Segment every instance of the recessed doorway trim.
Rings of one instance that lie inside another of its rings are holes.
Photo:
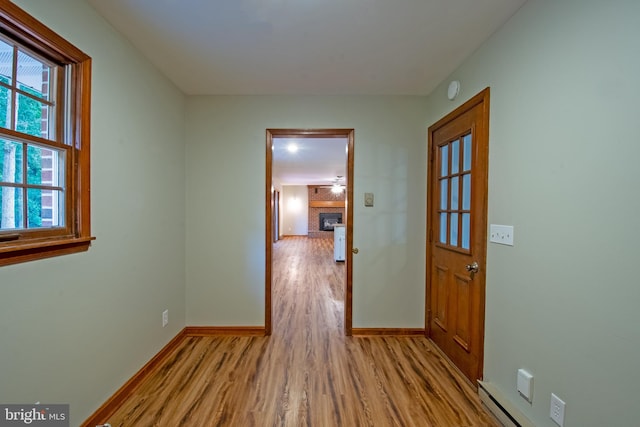
[[[265,335],[272,335],[272,277],[273,255],[273,227],[274,193],[272,176],[273,172],[273,137],[283,138],[287,137],[294,138],[347,138],[347,168],[346,191],[346,241],[344,307],[344,331],[347,336],[352,335],[352,277],[353,271],[352,267],[353,253],[353,187],[354,143],[354,129],[266,129],[266,140],[265,219],[265,304]]]

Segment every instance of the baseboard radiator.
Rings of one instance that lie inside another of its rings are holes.
[[[485,406],[498,421],[505,427],[535,427],[535,425],[524,416],[524,414],[505,398],[499,390],[489,382],[478,381],[478,392],[480,399]]]

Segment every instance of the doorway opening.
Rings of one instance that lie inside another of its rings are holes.
[[[354,129],[266,129],[266,174],[265,199],[266,203],[265,210],[266,223],[265,272],[265,335],[272,335],[272,314],[273,310],[272,293],[274,228],[276,227],[274,218],[278,211],[276,204],[276,191],[273,178],[274,166],[274,140],[280,138],[294,138],[300,140],[314,138],[341,138],[346,140],[346,177],[342,177],[345,181],[334,184],[343,186],[345,192],[344,213],[343,221],[345,225],[345,247],[344,332],[349,337],[352,333],[352,249],[353,227],[353,176],[354,154]]]

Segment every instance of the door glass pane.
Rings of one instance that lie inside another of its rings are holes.
[[[440,209],[442,210],[446,210],[448,206],[448,179],[444,179],[440,181]]]
[[[471,170],[472,158],[472,139],[471,134],[463,136],[463,171],[467,171]]]
[[[22,144],[17,142],[0,139],[0,182],[17,183],[23,183],[22,174],[22,161],[23,153]]]
[[[28,228],[50,227],[54,227],[63,225],[63,216],[60,207],[64,205],[61,202],[63,198],[62,192],[55,190],[28,189]]]
[[[13,187],[0,186],[0,230],[23,228],[23,193],[22,189]]]
[[[462,216],[462,222],[461,239],[462,237],[461,246],[464,249],[470,249],[470,214],[465,212]]]
[[[459,178],[458,176],[451,178],[451,210],[458,210],[459,208]]]
[[[447,145],[440,147],[441,171],[440,176],[444,176],[448,175],[448,145]]]
[[[448,214],[446,213],[441,213],[440,216],[440,225],[439,242],[442,243],[446,244],[447,242],[447,220]]]
[[[471,187],[471,174],[464,174],[463,177],[462,203],[462,210],[470,210]]]
[[[456,213],[452,213],[451,215],[450,236],[450,240],[449,244],[452,246],[458,246],[458,214]]]
[[[451,174],[455,174],[459,172],[459,145],[460,145],[458,140],[451,142],[451,158],[452,162],[451,163]]]

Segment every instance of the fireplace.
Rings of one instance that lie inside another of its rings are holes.
[[[342,224],[342,213],[319,213],[319,231],[334,231],[334,224]]]

